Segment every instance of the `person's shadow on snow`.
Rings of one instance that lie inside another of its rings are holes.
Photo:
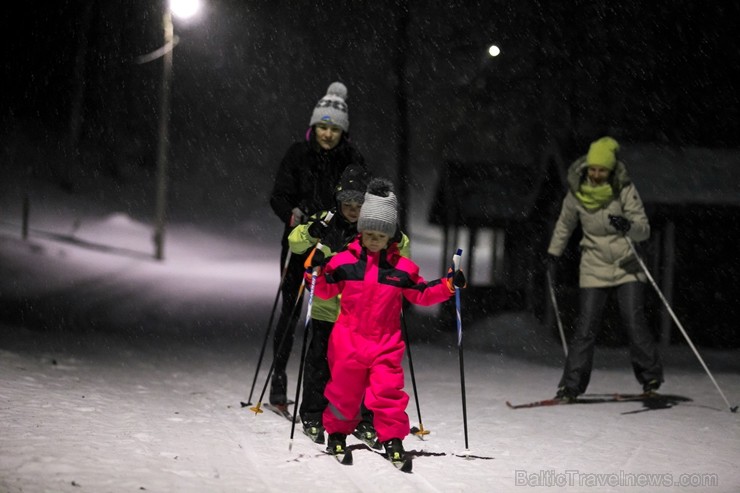
[[[692,402],[692,399],[684,396],[665,394],[655,394],[640,400],[642,404],[642,409],[621,413],[624,414],[630,414],[643,413],[641,412],[669,409],[683,402]]]

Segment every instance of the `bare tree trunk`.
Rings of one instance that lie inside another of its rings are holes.
[[[93,11],[96,1],[82,2],[82,12],[80,18],[79,38],[75,57],[73,78],[74,84],[74,91],[72,97],[69,116],[67,144],[72,158],[73,164],[77,164],[80,158],[80,151],[79,147],[81,130],[84,119],[83,107],[85,98],[86,86],[85,72],[86,70],[86,61],[88,49],[88,34],[90,31]],[[69,180],[69,175],[67,171],[64,176]]]

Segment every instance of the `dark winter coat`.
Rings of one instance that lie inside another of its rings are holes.
[[[298,207],[308,215],[333,208],[335,204],[335,187],[346,167],[352,163],[366,169],[365,160],[361,153],[344,138],[340,142],[336,147],[328,151],[321,149],[315,141],[312,132],[309,141],[295,143],[290,146],[279,166],[270,198],[270,204],[274,212],[286,226],[285,236],[289,231],[293,208]]]

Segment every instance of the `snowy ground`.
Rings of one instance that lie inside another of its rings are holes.
[[[173,224],[168,231],[165,263],[151,261],[150,227],[121,212],[100,210],[92,203],[69,205],[62,194],[49,193],[35,211],[30,240],[20,240],[18,196],[5,188],[1,196],[0,235],[0,492],[123,492],[378,491],[409,492],[558,491],[652,491],[739,492],[740,418],[728,408],[692,353],[682,344],[666,350],[666,382],[661,391],[692,399],[667,409],[650,409],[633,402],[511,410],[504,404],[552,397],[560,372],[563,350],[528,313],[503,313],[465,327],[465,373],[469,447],[465,447],[458,351],[453,330],[439,330],[434,313],[412,312],[409,316],[416,379],[424,427],[432,431],[424,441],[409,436],[404,443],[414,456],[414,474],[397,472],[377,454],[357,445],[353,467],[340,466],[297,430],[290,450],[290,423],[269,412],[257,416],[239,404],[247,398],[278,281],[277,257],[272,246],[236,230],[222,235],[188,224]],[[591,393],[638,392],[625,349],[598,349]],[[737,351],[699,349],[733,406],[740,400],[740,359]],[[414,250],[427,277],[438,276],[435,246],[424,242],[435,235],[418,234]],[[408,412],[414,425],[419,425],[413,393]],[[296,350],[288,373],[294,385],[298,359]],[[260,393],[267,368],[264,364],[255,394]],[[53,239],[41,231],[62,235]]]

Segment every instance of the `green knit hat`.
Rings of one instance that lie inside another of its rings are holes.
[[[599,166],[611,170],[615,169],[616,163],[616,153],[619,149],[619,145],[617,141],[611,137],[605,136],[591,143],[589,150],[586,157],[586,162],[588,166]]]

